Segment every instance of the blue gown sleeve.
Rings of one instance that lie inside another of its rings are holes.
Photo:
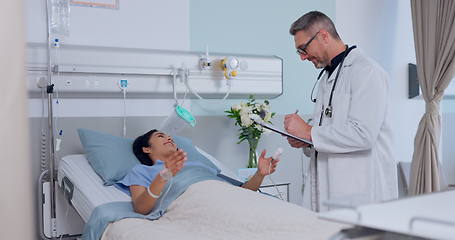
[[[121,180],[116,183],[123,185],[127,187],[134,185],[138,185],[146,187],[148,187],[151,183],[158,173],[159,171],[156,167],[150,166],[141,165],[137,165],[132,169],[130,173],[129,173]]]

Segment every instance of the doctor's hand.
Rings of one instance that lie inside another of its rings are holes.
[[[179,149],[171,155],[167,161],[165,161],[165,166],[172,174],[174,176],[182,169],[184,164],[187,159],[187,154],[183,150]]]
[[[289,114],[285,116],[284,123],[285,130],[289,133],[298,137],[312,141],[311,135],[311,132],[312,126],[305,122],[299,115],[295,114]],[[288,139],[288,141],[291,145],[292,146],[291,142]]]
[[[295,148],[299,148],[308,147],[311,145],[302,142],[298,140],[288,137],[287,136],[287,140],[290,146]]]
[[[263,150],[259,158],[258,163],[258,173],[262,176],[266,176],[275,172],[279,159],[274,159],[271,157],[265,157],[266,151],[267,150]]]

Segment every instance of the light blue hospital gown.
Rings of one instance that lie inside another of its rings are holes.
[[[141,164],[136,165],[126,176],[115,184],[115,186],[125,193],[130,195],[129,186],[136,185],[147,187],[152,183],[155,178],[164,167],[165,166],[163,161],[157,160],[155,164],[152,166]],[[200,169],[201,171],[208,172],[212,175],[213,174],[214,179],[225,181],[224,179],[218,177],[219,170],[208,166],[200,162],[196,161],[186,161],[184,165],[180,172],[190,169]]]

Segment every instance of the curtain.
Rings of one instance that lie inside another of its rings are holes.
[[[24,8],[23,1],[2,1],[0,9],[0,80],[1,84],[0,105],[0,132],[1,142],[0,147],[1,159],[0,175],[2,179],[0,183],[1,194],[0,201],[0,239],[37,239],[36,234],[36,189],[34,185],[35,181],[32,177],[32,168],[29,153],[29,134],[27,112],[27,90],[25,76],[25,37]]]
[[[439,106],[445,90],[455,75],[455,1],[451,0],[411,0],[411,6],[415,48],[416,49],[417,71],[419,83],[421,87],[423,98],[426,104],[426,110],[419,124],[414,143],[414,150],[411,167],[411,179],[409,191],[410,195],[415,195],[437,191],[441,188],[440,179],[441,179],[438,150],[441,131],[441,121],[439,111]]]

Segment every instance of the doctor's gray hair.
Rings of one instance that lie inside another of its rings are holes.
[[[324,29],[334,38],[339,40],[340,38],[337,32],[334,24],[330,18],[322,12],[316,11],[312,11],[305,14],[295,21],[291,26],[289,31],[291,35],[295,35],[299,31],[303,30],[304,31],[311,31],[315,34],[319,29]]]

